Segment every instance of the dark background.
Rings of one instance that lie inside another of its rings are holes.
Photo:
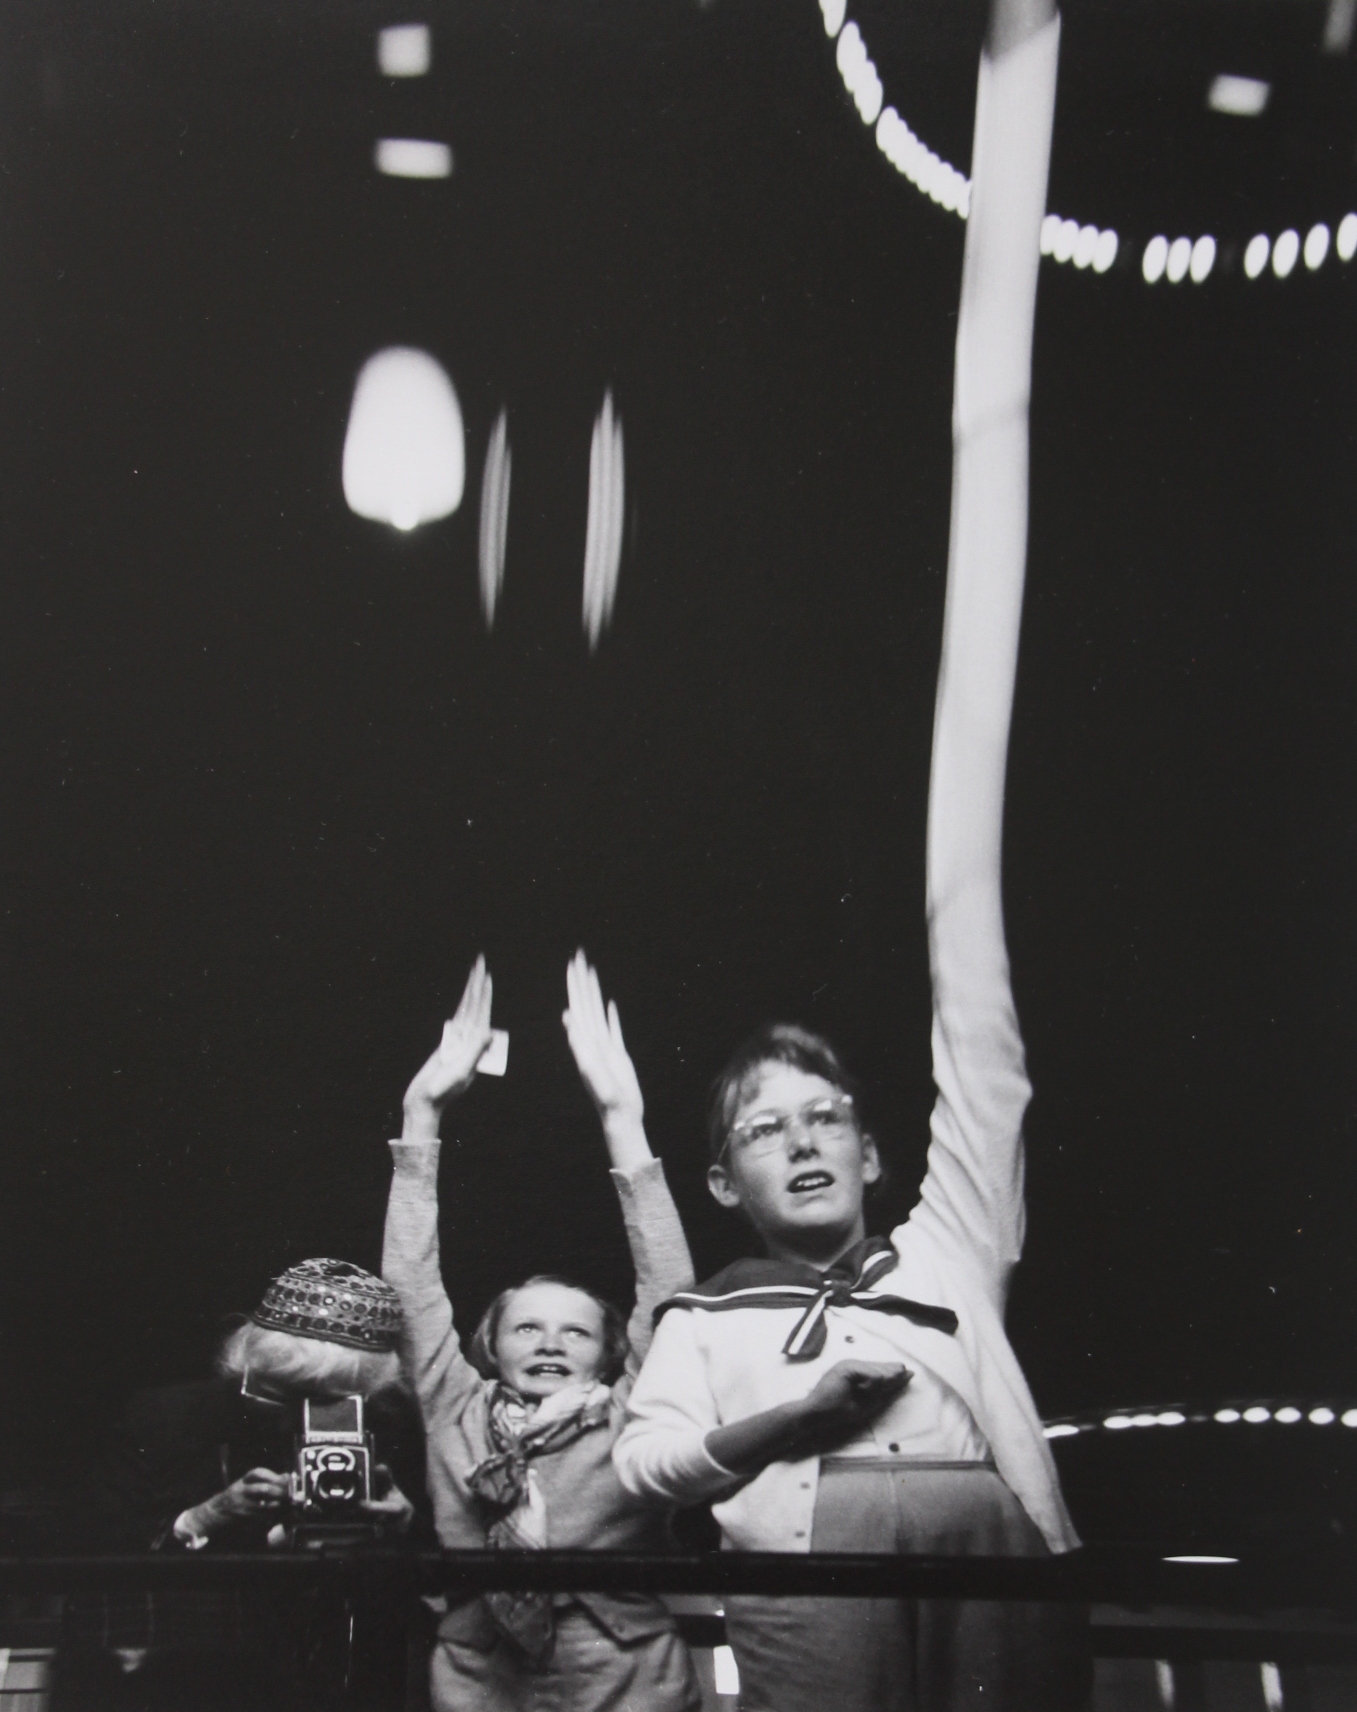
[[[616,995],[701,1273],[745,1245],[704,1192],[703,1095],[726,1053],[760,1021],[785,1016],[829,1032],[868,1085],[894,1174],[875,1216],[888,1227],[914,1199],[931,1101],[921,847],[949,512],[951,358],[964,228],[892,172],[849,104],[813,0],[588,0],[433,5],[434,75],[388,85],[374,71],[373,30],[406,17],[369,4],[16,3],[0,12],[0,640],[4,1000],[3,1480],[65,1455],[134,1386],[203,1371],[224,1313],[251,1308],[271,1274],[314,1252],[374,1265],[399,1098],[483,948],[512,1041],[507,1079],[478,1084],[446,1126],[444,1266],[464,1326],[505,1282],[548,1265],[625,1296],[628,1270],[599,1137],[559,1028],[567,956],[582,942]],[[1321,58],[1322,6],[1068,5],[1050,206],[1126,233],[1123,264],[1103,279],[1043,263],[1035,364],[1032,545],[1011,765],[1006,870],[1011,953],[1036,1092],[1029,1125],[1031,1232],[1009,1325],[1043,1411],[1249,1392],[1357,1393],[1353,1136],[1353,334],[1357,265],[1247,283],[1231,244],[1357,204],[1352,60]],[[396,342],[430,349],[453,375],[468,426],[468,496],[454,518],[403,538],[348,513],[338,479],[352,380],[369,354]],[[967,166],[981,5],[852,6],[898,109],[942,155]],[[590,427],[608,386],[626,424],[628,528],[615,622],[592,660],[579,621]],[[492,636],[477,607],[475,556],[481,458],[502,405],[514,451],[506,588]],[[1204,287],[1143,284],[1138,253],[1154,230],[1218,233],[1223,261]],[[379,179],[369,162],[377,135],[444,137],[458,164],[445,184]],[[1218,69],[1273,77],[1277,94],[1260,122],[1206,114],[1203,90]]]

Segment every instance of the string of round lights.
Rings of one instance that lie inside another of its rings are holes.
[[[1274,1400],[1232,1402],[1213,1407],[1151,1405],[1111,1412],[1060,1418],[1046,1422],[1043,1432],[1048,1439],[1067,1437],[1090,1432],[1213,1423],[1221,1425],[1278,1423],[1284,1426],[1306,1422],[1315,1426],[1331,1426],[1337,1423],[1348,1428],[1357,1428],[1357,1407],[1347,1403],[1279,1402]]]
[[[1232,272],[1237,261],[1246,280],[1258,280],[1269,270],[1280,281],[1292,276],[1301,260],[1307,273],[1318,273],[1331,251],[1345,265],[1357,255],[1357,212],[1349,212],[1339,221],[1335,233],[1322,221],[1311,226],[1303,240],[1297,230],[1289,227],[1276,236],[1258,232],[1244,245],[1220,242],[1211,234],[1170,238],[1160,233],[1150,238],[1141,252],[1141,274],[1146,284],[1204,283],[1213,274]],[[873,128],[878,149],[896,170],[933,202],[964,220],[970,212],[971,180],[925,145],[893,106],[886,105],[882,81],[857,24],[846,19],[847,0],[819,0],[826,33],[836,44],[836,66],[863,123]],[[1086,224],[1051,213],[1042,221],[1041,254],[1059,264],[1072,264],[1076,270],[1105,274],[1131,249],[1115,229]]]

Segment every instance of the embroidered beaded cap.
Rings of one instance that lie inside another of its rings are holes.
[[[251,1319],[259,1326],[364,1350],[395,1351],[401,1324],[401,1309],[396,1292],[385,1281],[346,1261],[322,1258],[306,1260],[288,1269],[271,1283]]]

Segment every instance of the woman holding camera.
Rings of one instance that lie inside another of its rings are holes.
[[[369,1498],[345,1509],[344,1526],[386,1539],[406,1534],[415,1510],[405,1491],[418,1492],[422,1446],[417,1413],[400,1375],[398,1297],[385,1281],[345,1261],[315,1258],[291,1267],[270,1284],[255,1312],[227,1335],[217,1355],[215,1377],[146,1390],[132,1397],[112,1452],[92,1475],[88,1508],[97,1545],[117,1551],[255,1551],[289,1546],[297,1514],[291,1490],[303,1404],[359,1396],[374,1449]],[[347,1619],[315,1603],[205,1587],[130,1596],[76,1594],[68,1602],[54,1694],[54,1712],[194,1706],[238,1712],[320,1705],[337,1695],[351,1662]],[[390,1678],[375,1704],[401,1704],[405,1659],[398,1612],[377,1613],[359,1641],[372,1675]]]
[[[479,958],[442,1040],[405,1093],[403,1137],[392,1144],[394,1171],[387,1216],[383,1272],[402,1298],[406,1358],[423,1415],[428,1448],[427,1476],[437,1532],[447,1548],[663,1550],[667,1542],[664,1510],[623,1490],[610,1457],[659,1301],[692,1281],[692,1268],[678,1216],[645,1135],[641,1092],[613,1003],[605,1007],[596,975],[579,953],[568,967],[564,1026],[577,1067],[600,1115],[636,1273],[636,1304],[628,1323],[613,1305],[557,1275],[538,1275],[500,1293],[486,1312],[464,1357],[440,1272],[437,1185],[440,1122],[446,1106],[469,1086],[490,1039],[492,980]],[[650,1595],[489,1594],[456,1607],[442,1617],[430,1671],[435,1712],[596,1712],[629,1705],[650,1712],[698,1712],[702,1701],[692,1663],[668,1608]]]

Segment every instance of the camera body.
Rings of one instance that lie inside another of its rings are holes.
[[[373,1443],[365,1425],[363,1396],[352,1395],[333,1399],[306,1398],[302,1404],[301,1431],[296,1440],[294,1466],[289,1478],[289,1531],[293,1546],[309,1549],[365,1543],[377,1539],[377,1527],[361,1508],[372,1497]]]

